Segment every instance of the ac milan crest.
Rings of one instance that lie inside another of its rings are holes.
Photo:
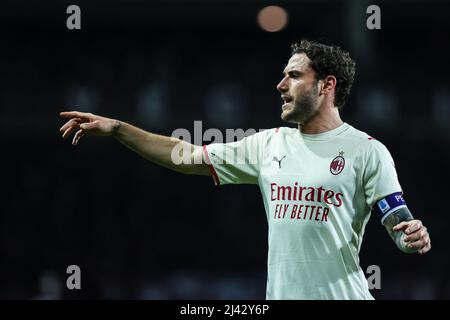
[[[345,153],[341,151],[342,152],[339,152],[340,155],[335,157],[332,161],[330,165],[330,171],[333,175],[337,175],[341,173],[343,170],[345,166],[345,160],[343,156],[341,156]]]

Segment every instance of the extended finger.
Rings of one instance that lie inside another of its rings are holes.
[[[91,114],[87,113],[80,112],[74,111],[70,111],[66,112],[60,112],[60,116],[67,118],[79,118],[83,120],[90,120],[91,116]]]
[[[60,128],[60,132],[62,132],[66,131],[68,127],[81,123],[83,121],[79,118],[74,118],[72,119],[67,122]]]
[[[83,135],[84,135],[84,131],[80,129],[80,130],[77,131],[72,141],[72,145],[76,146],[78,143],[78,142]]]
[[[61,126],[60,132],[67,132],[68,129],[75,127],[75,128],[79,126],[82,122],[82,120],[78,118],[74,118],[69,121],[62,127]],[[63,134],[63,138],[65,135],[66,134]]]
[[[67,130],[63,133],[62,138],[65,139],[75,130],[80,127],[78,126],[80,125],[74,125],[70,127],[66,129]]]

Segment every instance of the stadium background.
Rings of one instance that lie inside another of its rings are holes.
[[[416,217],[423,220],[430,231],[434,248],[426,256],[406,255],[398,251],[379,221],[372,216],[367,227],[360,255],[363,269],[370,265],[380,265],[382,289],[370,291],[378,299],[441,299],[450,297],[448,234],[450,220],[448,208],[450,117],[449,55],[450,3],[443,1],[288,1],[274,2],[252,1],[134,1],[49,2],[27,1],[4,2],[0,14],[0,31],[2,46],[0,53],[0,131],[2,171],[0,263],[0,299],[197,299],[264,299],[266,279],[267,227],[261,196],[256,186],[227,186],[215,188],[209,177],[182,176],[149,163],[111,139],[93,137],[83,138],[76,149],[61,139],[58,129],[64,122],[58,115],[60,111],[74,109],[121,119],[153,132],[170,135],[175,128],[193,129],[193,120],[203,120],[203,128],[267,128],[281,126],[279,93],[275,89],[290,53],[290,43],[303,37],[340,45],[350,51],[357,64],[357,75],[351,96],[342,113],[343,120],[382,141],[392,152],[409,207]],[[273,4],[280,5],[289,13],[289,23],[281,32],[267,33],[257,26],[256,15],[262,7]],[[80,265],[82,272],[82,291],[65,290],[66,267],[72,264]],[[78,3],[82,13],[82,30],[73,32],[66,29],[66,7]],[[377,3],[381,8],[382,29],[371,31],[366,28],[366,7]]]

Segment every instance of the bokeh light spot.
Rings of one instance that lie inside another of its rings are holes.
[[[267,6],[260,10],[258,14],[258,18],[257,18],[259,26],[264,30],[268,32],[277,32],[283,29],[287,25],[288,19],[288,15],[286,11],[282,8],[278,6]]]

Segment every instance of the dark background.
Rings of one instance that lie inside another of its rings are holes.
[[[442,1],[206,1],[136,1],[3,1],[0,16],[0,137],[2,162],[0,232],[0,299],[264,299],[266,283],[267,225],[261,197],[257,186],[227,186],[216,188],[209,177],[183,176],[151,164],[110,138],[84,137],[77,148],[60,138],[59,129],[65,121],[58,116],[60,111],[75,109],[124,120],[153,132],[169,135],[177,128],[186,128],[193,132],[193,120],[203,120],[203,128],[269,128],[285,125],[280,118],[281,99],[275,88],[290,54],[290,43],[304,37],[347,48],[357,63],[357,75],[351,96],[341,114],[343,120],[381,140],[392,152],[408,206],[416,217],[424,221],[432,237],[433,248],[426,256],[406,255],[397,249],[375,216],[369,221],[360,255],[363,271],[370,265],[380,265],[382,289],[370,291],[377,299],[450,299],[449,216],[450,102],[449,67],[450,3]],[[269,4],[281,5],[289,14],[289,24],[281,32],[269,33],[259,29],[256,21],[257,11]],[[82,269],[82,291],[66,290],[66,268],[74,263]],[[66,29],[66,9],[71,3],[81,6],[82,30]],[[381,30],[368,30],[366,8],[371,3],[381,7]]]

